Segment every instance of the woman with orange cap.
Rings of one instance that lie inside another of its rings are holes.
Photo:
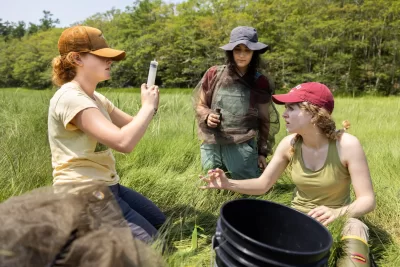
[[[375,198],[367,161],[362,146],[356,137],[336,128],[331,116],[334,108],[334,100],[329,88],[320,83],[310,82],[298,85],[287,94],[273,95],[273,101],[277,104],[284,104],[286,109],[282,116],[285,121],[287,131],[292,134],[285,137],[279,144],[268,166],[259,178],[238,181],[227,178],[222,170],[218,169],[209,171],[208,176],[201,178],[208,184],[201,188],[212,188],[225,189],[249,195],[260,195],[265,193],[272,187],[284,170],[288,167],[296,188],[292,203],[292,207],[314,218],[326,226],[340,216],[347,216],[348,218],[343,230],[343,238],[345,242],[345,256],[339,260],[338,266],[369,266],[368,229],[358,218],[374,210],[375,206]],[[355,200],[351,202],[350,191],[350,185],[352,185],[356,196]],[[347,121],[344,126],[349,128]]]
[[[53,177],[53,186],[60,186],[71,183],[90,182],[99,182],[107,184],[113,193],[126,219],[130,225],[134,236],[148,243],[157,232],[156,228],[160,227],[165,221],[165,216],[152,202],[140,194],[119,184],[119,177],[115,167],[115,161],[111,149],[125,153],[131,152],[143,136],[158,107],[159,99],[159,91],[157,86],[141,85],[141,97],[142,107],[134,117],[122,111],[116,107],[103,95],[95,91],[98,83],[111,78],[111,66],[113,62],[124,59],[126,52],[109,48],[101,31],[95,28],[84,26],[74,26],[63,31],[58,43],[59,56],[53,59],[53,83],[60,87],[51,99],[48,116],[48,135],[52,155]]]

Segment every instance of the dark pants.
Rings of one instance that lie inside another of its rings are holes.
[[[166,220],[165,216],[155,204],[141,194],[119,184],[117,184],[109,187],[113,193],[120,207],[125,218],[128,222],[134,236],[142,241],[149,242],[151,238],[157,234],[157,230]]]

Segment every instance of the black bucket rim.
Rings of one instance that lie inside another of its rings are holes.
[[[232,203],[242,201],[252,201],[265,202],[285,208],[289,209],[298,213],[302,215],[299,216],[306,216],[307,218],[312,220],[321,226],[327,234],[329,238],[329,243],[328,241],[329,246],[328,252],[332,246],[333,242],[332,236],[326,227],[316,220],[311,217],[302,213],[291,207],[278,203],[266,200],[258,199],[244,198],[246,199],[237,199],[228,201],[221,206],[220,213],[220,218],[227,227],[232,231],[237,234],[242,238],[247,240],[261,247],[279,252],[284,254],[293,255],[312,256],[316,254],[322,253],[328,251],[325,249],[315,250],[311,252],[294,252],[265,244],[258,241],[243,234],[234,228],[224,217],[222,211],[224,207]]]

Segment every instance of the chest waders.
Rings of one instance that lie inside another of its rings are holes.
[[[258,130],[258,110],[250,106],[250,87],[246,84],[240,81],[234,81],[226,85],[223,81],[219,81],[219,86],[217,85],[212,97],[211,110],[219,111],[221,115],[221,121],[218,127],[214,132],[216,144],[202,144],[201,149],[202,164],[204,169],[207,169],[219,167],[227,171],[229,176],[234,179],[240,179],[253,178],[259,176],[257,143],[254,137],[241,143],[234,143],[231,135],[238,134],[246,134],[250,129]]]

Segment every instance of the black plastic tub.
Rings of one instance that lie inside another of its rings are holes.
[[[216,266],[221,267],[249,266],[254,267],[263,266],[271,266],[292,267],[297,266],[306,267],[313,266],[318,267],[327,266],[329,251],[333,242],[332,237],[328,230],[320,223],[308,216],[289,207],[269,201],[253,199],[242,199],[227,202],[223,205],[217,224],[216,234],[213,238],[213,247],[216,253]]]

